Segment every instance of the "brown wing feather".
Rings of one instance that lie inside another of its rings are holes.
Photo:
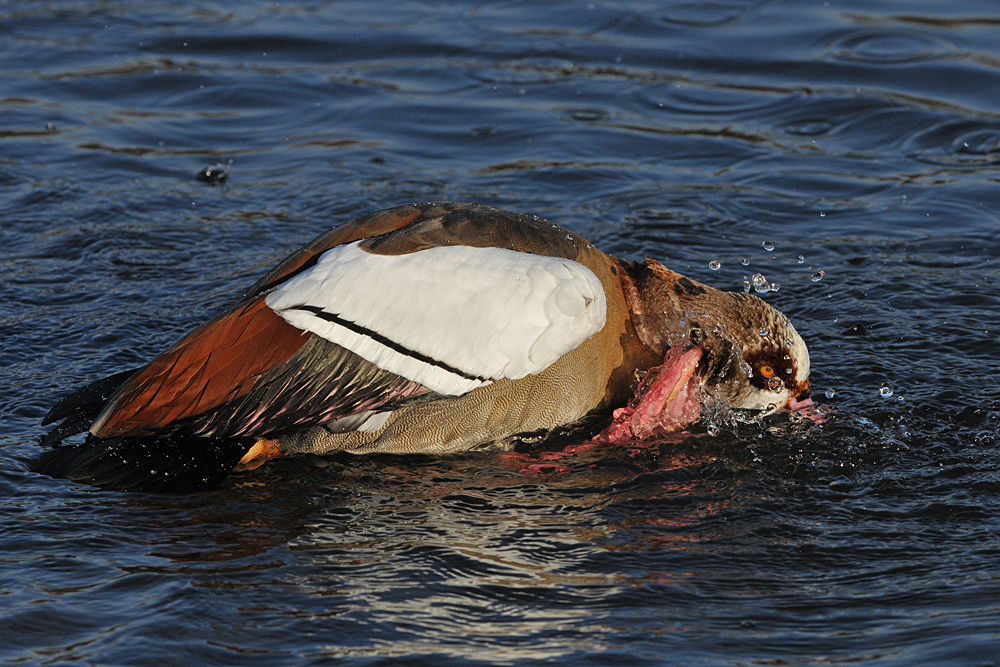
[[[435,400],[438,396],[422,385],[381,369],[342,347],[317,336],[313,336],[288,361],[261,374],[248,393],[208,412],[186,420],[177,426],[192,434],[215,436],[249,435],[259,437],[270,437],[315,426],[357,413],[395,408],[416,401]]]
[[[262,297],[245,306],[225,314],[201,326],[157,358],[125,384],[110,400],[90,430],[95,436],[104,437],[147,432],[163,427],[177,420],[203,413],[248,392],[260,374],[284,362],[303,346],[311,335],[288,324],[266,306]]]

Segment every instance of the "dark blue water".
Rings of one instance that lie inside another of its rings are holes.
[[[748,2],[370,3],[152,2],[14,0],[0,4],[0,605],[0,664],[231,665],[514,663],[720,665],[1000,665],[1000,7],[995,2]],[[412,200],[470,200],[543,216],[572,228],[606,251],[637,260],[648,254],[705,283],[735,290],[758,271],[781,289],[764,297],[791,316],[812,350],[815,394],[834,414],[813,427],[784,420],[674,440],[644,452],[597,450],[568,460],[565,474],[533,476],[494,454],[446,458],[299,458],[236,475],[218,492],[179,498],[108,493],[28,473],[43,415],[55,399],[84,382],[143,363],[229,301],[296,246],[349,217]],[[221,184],[199,181],[198,171],[220,163],[229,176]]]

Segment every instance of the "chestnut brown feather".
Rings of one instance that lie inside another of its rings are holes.
[[[251,435],[258,437],[269,437],[326,423],[342,417],[378,409],[392,409],[415,400],[431,400],[440,396],[422,385],[381,369],[342,347],[317,336],[312,336],[306,344],[285,362],[261,374],[247,394],[175,426],[188,434],[216,436]]]
[[[225,314],[195,330],[133,377],[112,397],[91,429],[93,436],[102,437],[147,433],[192,416],[198,415],[245,395],[251,388],[259,375],[285,362],[306,343],[311,335],[288,324],[265,305],[263,298],[259,298],[242,308]]]

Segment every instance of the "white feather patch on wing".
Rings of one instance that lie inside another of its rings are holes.
[[[421,384],[443,395],[460,395],[501,378],[516,379],[540,372],[605,326],[606,298],[601,282],[591,270],[575,261],[502,249],[459,246],[435,247],[404,255],[381,255],[365,252],[356,242],[335,247],[322,255],[317,264],[278,287],[266,297],[266,304],[292,325],[314,333],[348,349],[381,368]]]

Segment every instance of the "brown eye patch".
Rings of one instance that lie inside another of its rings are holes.
[[[788,383],[790,389],[794,390],[796,386],[794,377],[796,372],[796,364],[788,348],[766,346],[761,349],[755,350],[745,357],[749,384],[764,391],[779,391]]]

